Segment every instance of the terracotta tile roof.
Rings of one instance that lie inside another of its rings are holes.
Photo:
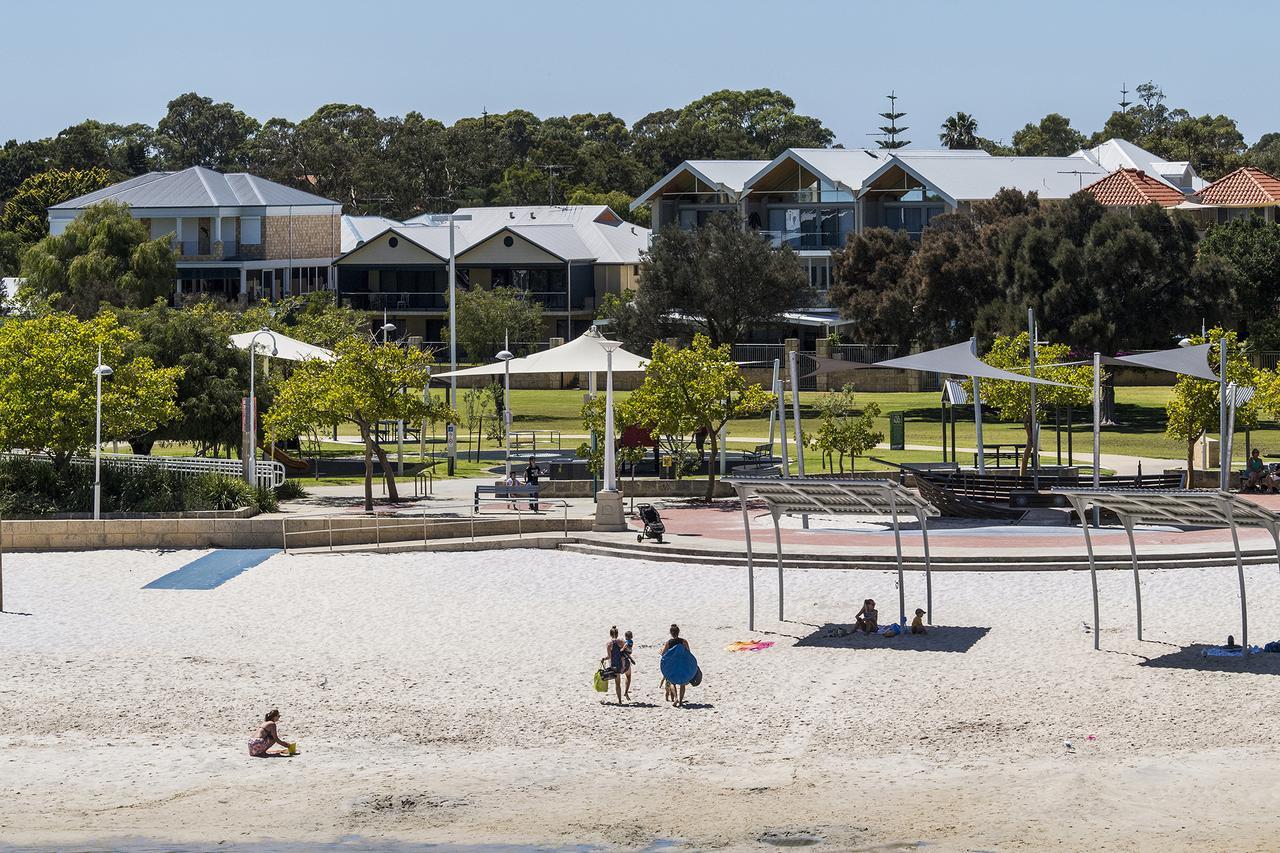
[[[1166,207],[1173,207],[1187,200],[1182,192],[1138,169],[1122,168],[1084,188],[1084,192],[1091,194],[1100,204],[1108,206],[1137,206],[1154,203]]]
[[[1197,194],[1196,199],[1200,204],[1239,207],[1265,206],[1280,204],[1280,180],[1262,170],[1255,167],[1242,167],[1205,187]]]

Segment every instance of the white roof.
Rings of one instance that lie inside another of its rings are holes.
[[[571,373],[584,372],[604,373],[608,368],[607,352],[600,342],[605,340],[594,326],[581,336],[560,346],[521,358],[512,359],[509,363],[510,372],[514,374]],[[613,351],[612,372],[643,372],[647,367],[649,360],[624,350],[620,346]],[[506,373],[504,362],[498,361],[494,363],[450,372],[434,374],[433,378],[446,378],[454,376],[499,375]]]
[[[202,167],[195,166],[180,171],[147,173],[90,193],[50,206],[49,210],[77,210],[107,199],[126,204],[133,208],[161,208],[263,206],[339,206],[337,202],[246,173],[221,173]]]
[[[1115,138],[1106,141],[1090,149],[1078,151],[1075,156],[1084,156],[1106,169],[1108,173],[1127,168],[1141,171],[1177,189],[1185,191],[1188,186],[1193,190],[1199,190],[1208,184],[1198,176],[1187,161],[1167,161],[1148,151],[1124,139]]]
[[[257,340],[254,350],[256,354],[296,361],[315,359],[326,361],[334,361],[334,353],[330,350],[294,339],[280,332],[273,331],[269,334],[262,334]],[[231,345],[242,350],[249,350],[253,337],[260,332],[251,331],[230,336]],[[276,351],[272,353],[273,341]]]
[[[1000,190],[1006,188],[1038,193],[1041,199],[1064,199],[1108,174],[1105,169],[1082,155],[1063,157],[943,157],[932,154],[912,154],[896,152],[865,182],[868,186],[890,169],[898,166],[941,194],[953,205],[963,201],[991,199]]]
[[[590,261],[607,264],[637,264],[649,245],[650,229],[624,221],[606,205],[579,205],[575,206],[537,206],[462,208],[455,212],[472,218],[455,222],[454,251],[458,256],[507,229],[565,261]],[[347,255],[379,235],[390,230],[446,261],[449,255],[449,226],[435,220],[433,214],[424,214],[402,222],[378,216],[343,216],[342,221],[342,253]]]
[[[748,181],[771,162],[763,160],[689,160],[681,163],[640,194],[629,206],[633,209],[647,202],[677,176],[683,173],[688,173],[707,186],[717,191],[736,196],[742,192]]]

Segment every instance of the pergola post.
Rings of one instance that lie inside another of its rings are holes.
[[[1090,528],[1084,515],[1086,500],[1073,498],[1072,501],[1078,513],[1084,535],[1088,557],[1093,599],[1093,623],[1094,645],[1095,650],[1100,649],[1099,600],[1095,558],[1091,540]]]
[[[927,516],[923,508],[916,508],[916,514],[921,526],[925,565],[926,593],[926,607],[928,624],[932,625],[933,608],[932,601],[931,566],[931,561],[928,541]]]
[[[1239,592],[1241,612],[1241,637],[1242,657],[1247,658],[1249,653],[1246,584],[1237,526],[1235,522],[1231,496],[1226,496],[1223,502],[1223,508],[1228,520],[1231,532],[1238,576]]]
[[[777,564],[778,598],[778,621],[784,621],[784,580],[781,537],[780,532],[779,513],[771,510],[775,532],[775,537]]]
[[[900,612],[900,619],[899,624],[905,626],[906,622],[905,615],[905,594],[903,560],[899,519],[895,498],[890,493],[890,508],[894,533],[898,580]]]
[[[748,629],[754,632],[754,592],[753,557],[750,528],[750,522],[747,505],[747,493],[740,489],[739,493],[742,509],[747,557],[748,603]]]
[[[1135,593],[1137,620],[1137,640],[1142,641],[1142,606],[1139,569],[1136,554],[1136,548],[1134,536],[1134,522],[1132,516],[1123,513],[1120,517],[1126,531],[1130,550]]]

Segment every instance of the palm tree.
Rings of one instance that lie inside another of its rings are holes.
[[[945,120],[941,126],[943,132],[938,135],[940,140],[948,149],[978,149],[979,145],[977,136],[978,124],[974,117],[961,111]]]

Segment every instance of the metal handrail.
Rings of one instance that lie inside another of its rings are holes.
[[[421,525],[423,546],[430,540],[428,522],[446,523],[470,520],[470,541],[475,542],[476,500],[463,504],[430,505],[432,515],[427,512],[428,507],[424,506],[420,517],[396,513],[373,513],[375,546],[380,549],[383,529],[392,530]],[[301,522],[309,520],[313,517],[282,518],[282,548],[287,555],[289,537],[315,534],[321,532],[316,530],[289,530],[290,522]],[[334,551],[333,534],[369,530],[365,524],[334,527],[334,515],[325,516],[330,551]],[[561,499],[539,499],[539,503],[563,508],[563,538],[569,538],[567,511],[570,505],[568,501]],[[468,516],[445,517],[433,515],[436,510],[452,510],[469,509]],[[523,512],[516,510],[518,538],[523,538]],[[510,500],[481,498],[477,503],[510,504]],[[496,516],[488,516],[481,519],[481,523],[502,520]],[[405,520],[390,524],[382,524],[382,518]],[[406,542],[415,540],[405,539],[393,541]],[[358,516],[363,519],[370,516]]]

